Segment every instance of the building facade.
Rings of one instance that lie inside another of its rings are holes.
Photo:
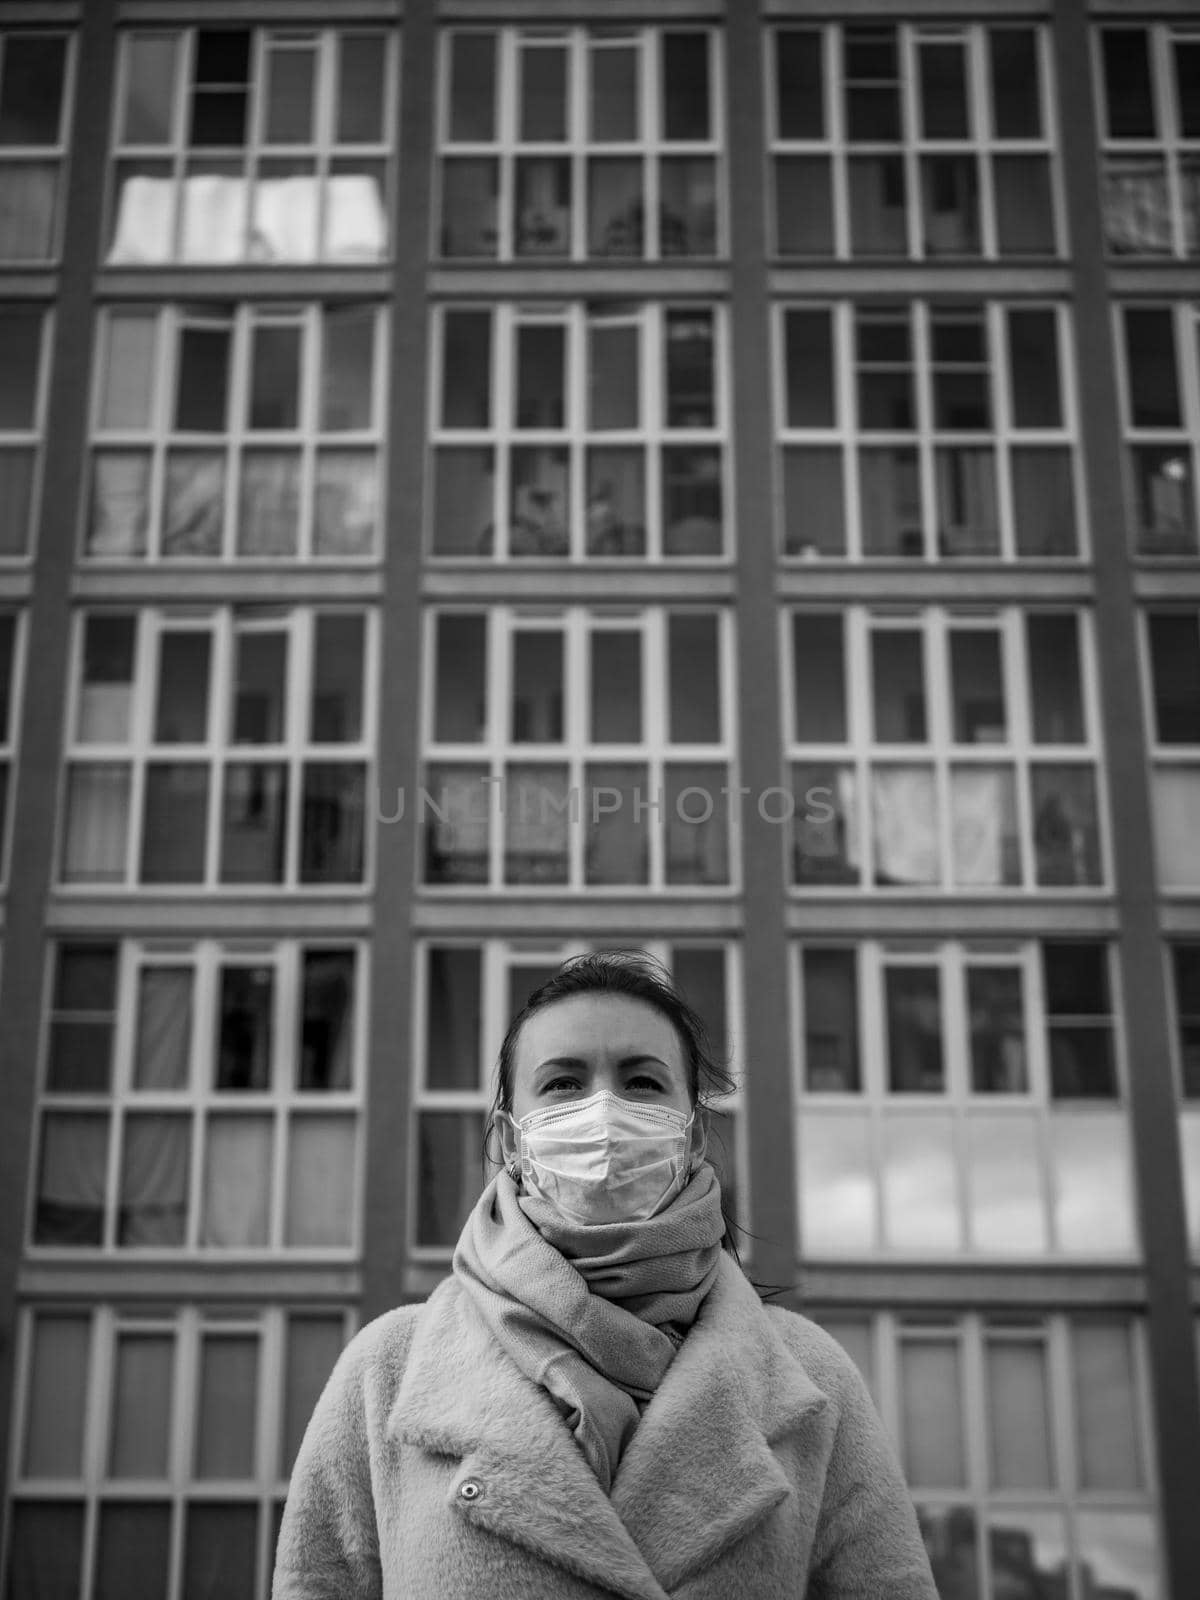
[[[906,1467],[943,1599],[1184,1600],[1200,1588],[1200,29],[1187,3],[714,0],[345,0],[7,0],[0,18],[0,905],[0,1436],[5,1437],[0,1590],[12,1600],[265,1596],[290,1465],[316,1394],[356,1326],[436,1285],[479,1184],[491,1065],[511,1011],[566,954],[609,945],[648,948],[678,976],[740,1080],[713,1118],[752,1277],[830,1328],[860,1364]]]

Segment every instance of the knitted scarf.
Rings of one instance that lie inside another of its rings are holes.
[[[525,1375],[548,1391],[607,1493],[610,1489],[622,1454],[717,1275],[723,1230],[719,1183],[711,1166],[703,1164],[667,1209],[646,1220],[586,1226],[570,1222],[539,1196],[521,1196],[506,1170],[487,1185],[464,1227],[453,1258],[453,1270],[496,1339]]]

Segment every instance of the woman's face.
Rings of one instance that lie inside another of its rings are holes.
[[[534,1111],[588,1097],[604,1089],[628,1100],[664,1105],[688,1115],[693,1109],[683,1045],[672,1023],[653,1006],[633,997],[608,993],[586,993],[556,1001],[537,1012],[521,1027],[514,1058],[511,1116],[497,1118],[506,1164],[516,1153],[515,1123]]]

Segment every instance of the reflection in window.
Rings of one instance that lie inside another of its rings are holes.
[[[61,177],[66,140],[67,85],[70,42],[66,34],[22,30],[0,33],[0,260],[10,263],[43,262],[54,258],[59,250]]]
[[[1096,36],[1102,87],[1103,195],[1106,244],[1113,255],[1154,257],[1200,254],[1200,113],[1194,89],[1200,59],[1194,34],[1167,24],[1132,26],[1119,24],[1100,27]]]

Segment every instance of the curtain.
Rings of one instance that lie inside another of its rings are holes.
[[[175,181],[169,176],[133,174],[125,176],[120,185],[113,241],[106,260],[109,265],[156,265],[170,262],[173,252]]]
[[[68,882],[121,882],[125,875],[126,840],[128,824],[130,774],[128,766],[122,763],[72,766],[68,774],[67,813],[63,855],[62,876]]]
[[[19,447],[0,449],[0,556],[23,555],[27,549],[36,452],[31,448]]]
[[[58,163],[6,162],[0,169],[0,258],[7,262],[46,260],[54,254],[58,183]]]
[[[875,877],[877,884],[938,884],[941,877],[937,804],[933,772],[931,768],[903,766],[876,766],[872,772],[871,793],[872,822],[875,848]]]
[[[295,1116],[291,1122],[285,1235],[289,1247],[329,1247],[348,1246],[352,1241],[357,1172],[354,1116],[330,1117]]]
[[[221,553],[225,505],[225,456],[219,453],[172,452],[168,461],[162,536],[163,556],[217,556]]]
[[[299,452],[254,450],[244,453],[239,503],[237,550],[241,556],[292,556],[296,555],[300,518],[300,457]]]
[[[727,798],[720,790],[729,783],[725,767],[667,768],[664,812],[667,882],[673,884],[723,884],[729,881]]]
[[[1055,1468],[1049,1431],[1051,1411],[1045,1344],[1039,1339],[992,1338],[986,1345],[987,1394],[990,1448],[990,1481],[996,1489],[1052,1489],[1055,1485]]]
[[[377,261],[385,255],[388,244],[388,227],[379,178],[373,174],[350,174],[333,175],[327,180],[324,254],[327,259],[337,261]]]
[[[108,1471],[113,1478],[165,1478],[169,1471],[169,1444],[175,1352],[175,1334],[122,1331],[118,1334]]]
[[[260,178],[254,187],[252,233],[248,256],[257,261],[311,261],[316,259],[319,191],[319,182],[314,173]]]
[[[260,1247],[268,1242],[273,1126],[271,1116],[239,1114],[209,1117],[207,1128],[207,1147],[204,1178],[204,1211],[200,1244],[213,1248]]]
[[[241,176],[230,174],[194,174],[184,180],[181,260],[226,263],[246,260],[246,183]]]
[[[313,538],[313,554],[320,556],[363,556],[372,554],[376,547],[379,516],[379,481],[377,457],[374,449],[321,451],[317,459]]]
[[[582,804],[582,823],[585,829],[585,877],[588,884],[646,884],[649,880],[649,823],[656,815],[650,804],[664,797],[650,793],[648,769],[642,765],[588,765],[586,772]]]
[[[73,1114],[49,1112],[43,1122],[35,1239],[38,1244],[98,1245],[103,1242],[109,1135],[108,1114]]]
[[[191,1120],[189,1116],[131,1114],[125,1120],[118,1233],[118,1243],[124,1246],[178,1246],[185,1242],[189,1182]]]
[[[93,458],[92,486],[87,547],[89,555],[128,557],[145,555],[147,543],[151,464],[149,454],[142,452],[96,452]]]
[[[505,833],[505,878],[507,882],[566,884],[569,872],[569,812],[578,799],[570,793],[568,769],[561,766],[513,766],[506,770],[503,798]]]
[[[996,886],[1020,882],[1020,857],[1017,837],[1015,777],[1011,767],[957,767],[952,771],[950,796],[954,884],[958,886]]]

